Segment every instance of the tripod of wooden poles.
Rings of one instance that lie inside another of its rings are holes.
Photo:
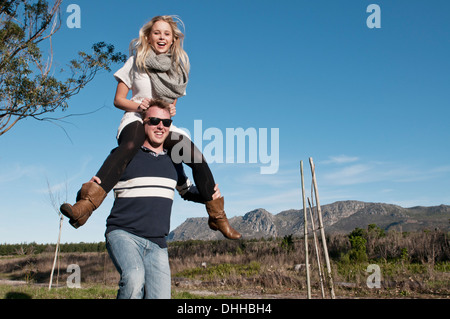
[[[315,173],[315,167],[312,158],[309,158],[312,176],[311,195],[311,201],[314,193],[316,202],[316,212],[319,226],[316,230],[313,215],[313,205],[308,197],[308,205],[310,218],[312,227],[311,227],[314,238],[315,254],[316,254],[322,297],[325,298],[325,292],[324,285],[327,284],[331,298],[335,299],[334,287],[332,275],[324,228],[322,218],[322,214],[319,199],[318,188]],[[309,264],[308,241],[308,221],[306,201],[303,167],[303,161],[300,161],[301,184],[302,188],[303,209],[304,217],[304,230],[305,252],[306,280],[307,278],[307,298],[311,299],[310,267]],[[319,245],[316,232],[320,230],[323,254],[325,258],[327,274],[327,281],[324,277],[320,260]]]

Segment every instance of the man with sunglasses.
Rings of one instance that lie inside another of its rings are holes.
[[[114,188],[115,200],[110,214],[107,220],[107,228],[105,233],[107,250],[120,275],[119,287],[117,298],[121,299],[138,298],[160,298],[169,299],[171,295],[171,281],[166,239],[170,228],[170,219],[175,187],[183,199],[203,203],[203,199],[186,176],[181,163],[175,164],[163,146],[165,140],[169,134],[171,122],[168,103],[160,100],[152,100],[150,106],[143,115],[146,139],[141,148],[128,165],[120,180]],[[213,197],[220,198],[220,192],[216,186],[216,192]]]

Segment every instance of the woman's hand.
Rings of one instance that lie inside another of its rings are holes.
[[[144,98],[138,107],[137,111],[140,112],[145,112],[150,106],[151,99],[147,98],[145,98],[145,100]]]
[[[176,115],[176,109],[177,99],[175,99],[173,103],[170,104],[170,116],[172,117]]]
[[[221,197],[221,194],[217,183],[214,188],[215,192],[212,196],[213,201],[214,200],[217,199]]]
[[[176,115],[176,108],[175,104],[170,104],[170,111],[169,109],[170,113],[171,118],[172,117]]]

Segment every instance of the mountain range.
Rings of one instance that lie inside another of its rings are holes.
[[[450,206],[443,205],[428,207],[420,206],[405,208],[396,205],[383,203],[372,203],[357,201],[339,201],[334,203],[321,206],[324,228],[326,233],[348,233],[357,228],[366,228],[370,224],[374,224],[385,230],[395,229],[401,231],[417,231],[427,229],[431,230],[438,229],[450,232]],[[275,215],[262,208],[258,208],[249,212],[242,216],[236,216],[229,219],[230,225],[241,233],[244,239],[257,238],[282,237],[288,235],[303,236],[304,220],[303,209],[299,210],[294,209],[283,211]],[[219,232],[210,230],[207,223],[208,217],[189,218],[169,234],[168,241],[198,240],[212,240],[225,238]],[[317,214],[313,208],[316,229],[318,227]],[[309,215],[309,209],[307,209],[308,217],[308,225],[312,225]]]

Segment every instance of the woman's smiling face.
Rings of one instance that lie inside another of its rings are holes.
[[[164,21],[157,21],[153,25],[148,39],[149,43],[157,54],[167,53],[172,45],[174,39],[173,36],[173,32],[170,24]]]

